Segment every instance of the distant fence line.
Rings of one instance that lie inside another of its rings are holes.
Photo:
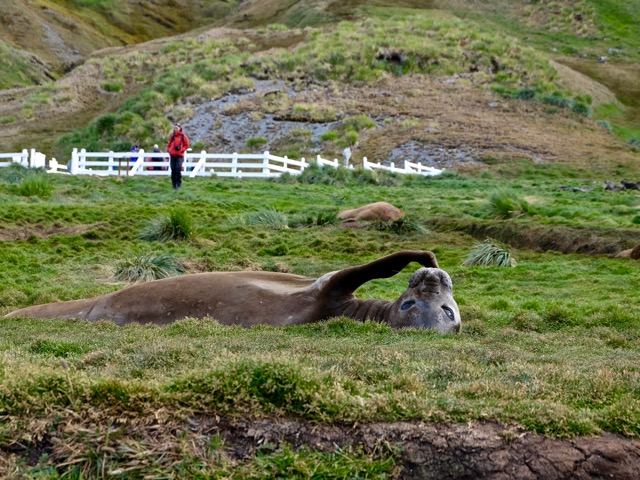
[[[54,157],[47,162],[45,155],[33,149],[15,153],[0,154],[0,167],[5,167],[13,163],[18,163],[26,167],[37,168],[45,168],[48,173],[56,173],[77,175],[120,176],[169,176],[169,153],[146,152],[142,150],[135,152],[88,152],[84,149],[73,148],[71,159],[65,164],[60,164]],[[337,168],[341,165],[337,159],[331,160],[324,159],[319,154],[311,163],[304,158],[296,160],[273,155],[266,151],[260,154],[219,154],[202,151],[200,153],[186,152],[183,167],[186,176],[193,177],[211,176],[241,178],[267,178],[278,177],[284,173],[295,175],[300,174],[313,163],[323,166]],[[404,161],[404,167],[397,167],[392,163],[388,165],[369,162],[365,156],[361,167],[367,170],[382,170],[402,174],[413,174],[427,176],[440,175],[445,170],[426,166],[414,162]],[[347,164],[347,168],[354,168]]]

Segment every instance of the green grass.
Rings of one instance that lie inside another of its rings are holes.
[[[360,324],[344,318],[308,326],[245,329],[190,319],[165,327],[28,319],[0,319],[0,449],[19,439],[29,448],[36,448],[40,437],[52,448],[33,465],[14,464],[25,475],[81,475],[94,479],[105,458],[111,468],[168,476],[210,468],[236,479],[257,476],[262,471],[302,477],[314,468],[331,475],[392,476],[398,467],[397,451],[319,450],[312,446],[271,445],[240,461],[227,457],[220,439],[193,426],[194,418],[264,418],[350,425],[379,421],[442,422],[500,421],[556,438],[610,432],[639,437],[640,307],[628,299],[640,286],[638,262],[604,255],[559,254],[542,241],[562,227],[567,242],[582,240],[586,228],[593,242],[629,248],[640,227],[635,221],[640,200],[635,192],[607,192],[594,188],[589,195],[560,190],[561,184],[590,182],[588,174],[552,165],[514,165],[495,164],[493,176],[451,174],[432,178],[400,177],[390,184],[362,182],[358,173],[312,171],[315,176],[340,178],[340,183],[296,181],[290,182],[206,178],[185,179],[180,196],[171,190],[167,178],[104,179],[50,176],[51,194],[47,199],[18,195],[7,170],[0,172],[0,221],[3,226],[0,247],[0,314],[33,304],[93,297],[123,288],[112,283],[114,263],[152,251],[154,256],[172,256],[197,271],[265,270],[315,277],[404,249],[434,250],[441,267],[451,275],[464,326],[459,336],[442,336],[423,330],[393,330],[375,323]],[[534,232],[526,246],[506,245],[519,264],[512,268],[469,268],[461,265],[478,240],[461,230],[475,225]],[[391,202],[429,230],[344,229],[333,224],[334,212],[381,200]],[[148,242],[138,236],[153,218],[167,218],[167,212],[185,211],[198,231],[197,241]],[[535,201],[535,213],[497,221],[486,215],[487,198],[505,184],[509,178],[511,197]],[[394,300],[405,290],[415,264],[393,277],[369,282],[356,291],[359,298]]]

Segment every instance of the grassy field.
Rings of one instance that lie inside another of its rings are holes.
[[[355,448],[329,451],[309,446],[272,445],[243,460],[229,458],[222,438],[211,433],[194,436],[183,427],[194,418],[297,418],[317,424],[408,421],[441,422],[498,421],[554,438],[608,432],[640,437],[640,272],[638,262],[609,254],[636,244],[640,228],[640,195],[634,191],[606,192],[585,173],[554,165],[521,166],[512,164],[482,173],[423,178],[312,170],[301,181],[291,178],[278,182],[257,180],[185,179],[181,192],[171,191],[169,178],[127,178],[123,180],[34,175],[13,168],[0,170],[0,314],[38,303],[91,297],[123,288],[127,284],[115,279],[120,261],[158,255],[174,258],[188,272],[246,270],[289,272],[314,277],[404,249],[432,250],[452,278],[464,325],[460,336],[444,336],[413,329],[396,331],[375,323],[361,324],[342,318],[303,327],[247,329],[188,319],[167,327],[133,326],[23,318],[0,319],[0,470],[34,478],[172,477],[213,478],[337,478],[388,478],[397,474],[396,451],[391,447],[372,453]],[[407,212],[406,229],[378,225],[361,229],[344,229],[332,221],[335,212],[384,199]],[[509,251],[518,264],[513,267],[461,266],[490,226],[501,238],[493,241]],[[394,300],[404,291],[415,264],[391,279],[373,281],[358,289],[357,297]],[[190,226],[186,240],[153,241],[140,239],[158,219],[177,214]],[[568,184],[590,188],[583,193],[559,188]],[[598,254],[574,254],[576,244]],[[563,240],[549,250],[549,237]],[[520,232],[516,247],[508,232]]]

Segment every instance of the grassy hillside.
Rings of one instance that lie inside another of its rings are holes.
[[[353,158],[356,162],[363,157],[383,162],[415,145],[435,145],[447,150],[466,150],[463,155],[477,162],[489,158],[529,158],[535,161],[561,161],[581,166],[596,165],[599,172],[609,175],[622,165],[633,176],[638,167],[632,143],[637,135],[632,123],[617,140],[609,131],[619,132],[616,121],[624,116],[611,91],[570,70],[561,71],[545,55],[508,36],[496,34],[480,24],[460,20],[446,12],[397,9],[371,9],[367,18],[319,28],[289,29],[278,24],[255,30],[208,29],[187,37],[150,42],[135,48],[103,52],[57,84],[40,88],[28,94],[13,93],[0,108],[0,118],[5,125],[0,138],[8,149],[22,148],[24,140],[37,141],[49,155],[68,160],[72,147],[103,150],[127,150],[133,142],[146,146],[163,143],[171,121],[179,119],[189,128],[195,149],[251,149],[257,145],[290,156],[339,155],[344,145],[358,146]],[[298,123],[293,131],[267,137],[252,134],[244,126],[273,120]],[[597,110],[612,119],[598,123],[589,119]],[[360,114],[370,118],[363,125],[350,125]],[[80,124],[85,126],[56,141],[57,136]],[[267,92],[260,90],[260,82],[274,82]],[[232,133],[225,124],[241,123]],[[210,122],[208,129],[196,130],[201,123]],[[229,138],[243,139],[229,148]],[[215,122],[207,120],[214,113],[220,116]]]
[[[174,35],[219,21],[237,5],[234,1],[207,0],[199,2],[164,0],[145,2],[126,0],[40,0],[35,2],[26,0],[7,0],[3,5],[2,20],[3,28],[0,32],[0,48],[8,52],[10,56],[3,55],[1,62],[3,74],[0,78],[0,89],[41,84],[52,78],[58,78],[86,60],[91,53],[102,48],[135,44],[155,38]]]
[[[632,299],[640,284],[637,261],[610,255],[635,243],[640,229],[638,192],[604,192],[584,174],[567,168],[497,166],[494,173],[418,178],[310,169],[300,181],[291,178],[278,182],[186,178],[182,192],[171,192],[168,178],[109,179],[30,175],[17,169],[3,169],[0,189],[2,205],[0,313],[36,303],[92,297],[122,288],[127,284],[114,278],[125,260],[135,265],[148,256],[173,258],[189,273],[205,271],[260,270],[316,276],[403,249],[431,249],[452,278],[463,321],[462,335],[441,337],[421,330],[392,331],[381,324],[359,324],[343,319],[306,327],[245,329],[220,326],[213,321],[188,320],[169,327],[126,327],[70,321],[10,319],[0,320],[0,468],[28,476],[101,478],[102,468],[138,479],[151,473],[162,476],[207,474],[248,478],[265,472],[306,479],[313,468],[332,478],[342,475],[393,478],[406,473],[410,455],[396,443],[320,445],[302,432],[295,444],[273,438],[268,447],[232,436],[234,418],[256,423],[267,420],[275,432],[294,418],[313,429],[330,425],[350,431],[370,422],[475,423],[477,430],[496,421],[505,443],[517,446],[527,434],[559,438],[610,432],[639,437],[640,305]],[[376,200],[387,200],[408,213],[404,224],[355,229],[338,227],[332,213]],[[485,238],[488,226],[517,262],[515,268],[461,265]],[[139,236],[164,216],[177,212],[191,223],[189,240],[148,241]],[[372,281],[358,290],[357,297],[393,300],[405,289],[414,264],[392,279]],[[562,189],[569,177],[571,186],[593,188],[589,193]]]

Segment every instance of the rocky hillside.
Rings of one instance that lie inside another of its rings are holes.
[[[637,171],[640,136],[638,42],[629,26],[637,22],[640,0],[598,2],[582,0],[515,2],[384,0],[192,2],[165,0],[146,2],[116,0],[102,2],[10,0],[2,14],[5,62],[13,62],[2,78],[4,88],[21,83],[41,85],[0,91],[0,151],[34,147],[65,160],[73,146],[91,149],[124,149],[133,142],[146,146],[163,142],[172,120],[181,120],[197,149],[243,151],[265,150],[293,156],[338,156],[346,145],[352,146],[354,162],[365,156],[374,161],[395,162],[407,159],[449,168],[478,168],[502,159],[527,158],[535,162],[562,162],[604,172],[622,167]],[[20,25],[29,25],[40,33],[26,36]]]

